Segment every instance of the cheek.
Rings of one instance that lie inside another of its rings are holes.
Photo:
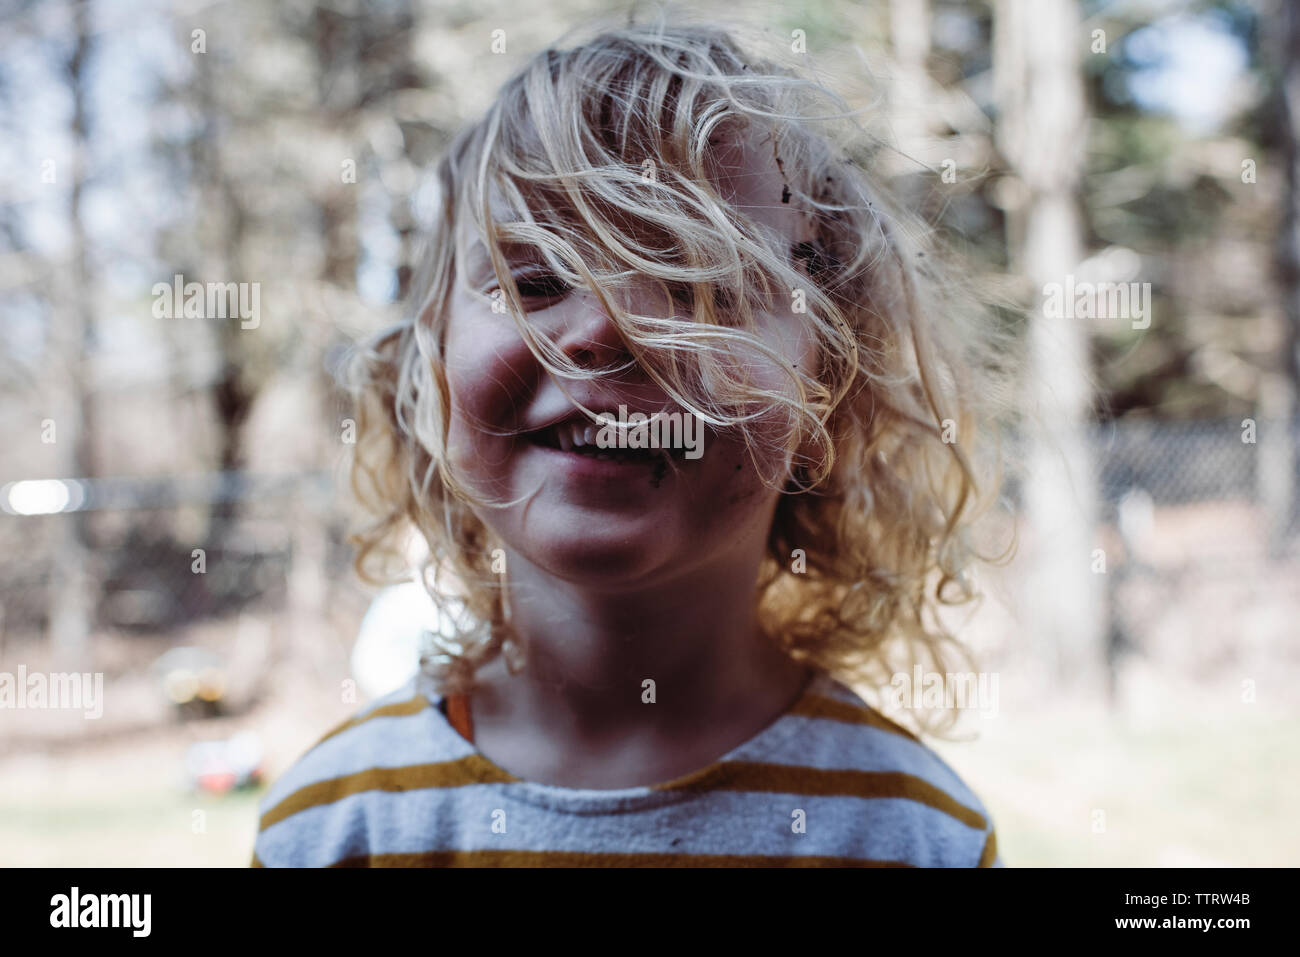
[[[690,548],[705,552],[720,548],[749,547],[751,543],[765,541],[770,528],[778,492],[763,483],[744,445],[719,437],[712,450],[712,460],[705,479],[688,495],[679,526]]]
[[[812,374],[817,351],[814,334],[807,316],[791,312],[791,304],[787,303],[775,313],[764,314],[759,318],[758,333],[767,345],[794,365],[797,370],[806,374]],[[775,379],[773,386],[789,393],[793,387],[787,377],[779,370],[773,367],[768,370]]]
[[[785,471],[797,445],[803,418],[798,409],[771,400],[765,413],[751,421],[748,428],[753,440],[752,455],[738,431],[729,430],[718,438],[719,456],[726,459],[738,488],[762,487],[763,480],[778,486],[784,484]],[[765,346],[793,365],[797,374],[815,375],[816,351],[813,338],[801,316],[787,315],[761,315],[757,331]],[[798,387],[787,371],[774,359],[755,350],[743,362],[742,376],[755,388],[798,401]]]
[[[492,321],[470,322],[453,320],[446,333],[445,368],[450,404],[448,447],[453,466],[473,472],[495,467],[508,453],[512,438],[503,434],[519,426],[518,417],[536,386],[539,366],[514,329]]]

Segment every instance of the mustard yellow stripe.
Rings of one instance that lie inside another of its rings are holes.
[[[921,778],[901,772],[875,772],[839,769],[826,770],[790,765],[749,762],[728,762],[710,767],[702,773],[659,786],[661,790],[726,790],[738,792],[781,793],[804,796],[908,799],[931,807],[981,831],[988,825],[982,815],[956,801],[950,795]],[[455,761],[393,768],[375,768],[305,786],[289,795],[261,817],[261,831],[297,813],[370,790],[398,792],[428,788],[446,788],[487,783],[516,783],[520,781],[476,753]]]
[[[429,788],[450,788],[482,783],[510,783],[518,780],[476,753],[454,761],[389,768],[374,768],[304,786],[281,801],[262,816],[259,830],[264,830],[301,811],[335,802],[351,795],[373,790],[396,792]]]
[[[384,717],[403,717],[417,714],[432,705],[424,694],[418,694],[410,699],[377,708],[366,714],[348,719],[327,733],[308,749],[308,753],[329,739],[343,732],[359,725],[373,718]]]
[[[789,713],[800,717],[828,719],[846,723],[867,725],[881,730],[901,735],[919,743],[920,739],[914,734],[873,709],[852,704],[824,696],[810,695],[795,706]]]
[[[988,825],[982,815],[960,803],[945,792],[921,778],[901,772],[864,771],[848,769],[819,769],[801,766],[755,762],[724,762],[695,775],[659,786],[664,790],[726,790],[743,792],[783,793],[805,796],[828,797],[844,796],[868,799],[879,798],[901,798],[921,803],[940,811],[971,827],[982,830]]]
[[[744,855],[693,855],[683,854],[500,850],[443,851],[362,855],[337,862],[330,867],[603,867],[910,867],[904,862],[837,857]]]
[[[992,867],[997,857],[997,844],[995,831],[991,830],[985,843],[977,867]]]
[[[251,868],[263,868],[264,865],[257,856],[256,851],[254,851],[250,865]]]

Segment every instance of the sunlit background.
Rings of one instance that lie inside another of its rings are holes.
[[[101,709],[21,707],[0,695],[0,864],[242,866],[250,860],[260,788],[336,723],[413,672],[418,631],[437,624],[419,586],[368,589],[352,574],[345,465],[351,414],[331,378],[348,343],[398,315],[429,209],[428,171],[452,136],[536,50],[597,14],[625,14],[629,5],[576,2],[4,0],[0,13],[0,675],[103,674]],[[1020,552],[1012,565],[982,575],[988,598],[952,619],[996,681],[996,694],[963,717],[961,739],[934,743],[988,805],[1008,865],[1278,865],[1300,861],[1300,834],[1289,818],[1300,802],[1300,497],[1297,493],[1297,344],[1300,331],[1300,18],[1285,19],[1282,1],[1041,0],[729,3],[691,4],[691,10],[740,22],[760,56],[809,68],[863,111],[863,129],[889,146],[870,153],[901,191],[974,266],[978,294],[1000,300],[1031,355],[1016,436],[1029,472],[1005,491],[1019,518]],[[1146,314],[1055,315],[1045,290],[1084,282],[1134,283],[1151,294]],[[245,312],[223,320],[158,309],[177,275],[186,282],[243,284]]]

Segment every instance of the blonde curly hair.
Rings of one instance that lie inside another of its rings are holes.
[[[449,398],[442,353],[449,299],[458,276],[457,224],[472,225],[485,245],[506,305],[538,362],[559,378],[583,379],[618,371],[582,369],[529,324],[501,245],[528,245],[568,284],[592,290],[617,325],[631,358],[683,408],[744,437],[756,466],[775,444],[792,466],[763,480],[782,489],[759,584],[759,619],[766,634],[792,655],[864,689],[881,688],[895,670],[921,661],[944,672],[952,655],[970,658],[936,615],[938,606],[972,599],[973,521],[995,497],[1000,446],[995,427],[1009,395],[1008,349],[986,310],[941,265],[934,231],[896,207],[871,171],[870,152],[848,160],[840,127],[861,133],[853,112],[836,94],[800,73],[744,53],[727,30],[711,25],[668,25],[661,14],[654,22],[605,27],[583,41],[547,47],[506,83],[484,117],[461,131],[436,167],[440,204],[405,318],[362,343],[349,369],[358,425],[351,486],[376,519],[353,536],[358,575],[376,585],[410,576],[401,542],[413,527],[429,545],[418,575],[450,624],[422,664],[443,692],[470,690],[476,669],[502,652],[516,668],[527,650],[511,629],[504,578],[493,567],[494,537],[470,507],[479,501],[448,467]],[[785,186],[780,200],[804,213],[813,239],[785,249],[719,195],[713,158],[718,144],[744,132],[767,134]],[[797,369],[754,335],[754,314],[787,293],[800,299],[819,359],[816,369]],[[672,317],[629,314],[608,292],[631,279],[649,280],[681,307]],[[789,390],[762,389],[735,363],[736,350],[751,350],[784,370]],[[503,199],[515,218],[493,216],[492,196]],[[931,731],[952,722],[941,714],[938,721],[916,720]]]

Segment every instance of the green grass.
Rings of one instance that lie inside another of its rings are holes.
[[[240,792],[226,796],[188,795],[179,791],[140,790],[110,794],[67,796],[51,794],[39,803],[0,804],[0,866],[145,866],[244,867],[249,863],[256,826],[258,792]]]
[[[982,735],[975,743],[933,743],[983,801],[997,825],[1001,855],[1008,866],[1293,866],[1300,863],[1300,833],[1290,818],[1300,803],[1300,719],[1237,706],[1213,714],[1182,707],[1144,723],[1096,711],[1016,709],[982,725]],[[238,792],[223,796],[187,794],[176,785],[180,748],[170,743],[107,752],[87,750],[32,764],[18,758],[0,764],[0,866],[159,866],[246,867],[251,857],[260,792]],[[1093,833],[1092,810],[1105,810],[1105,831]],[[195,811],[203,812],[203,831],[195,833]],[[1199,714],[1196,720],[1181,720],[1177,714]]]
[[[1293,718],[1263,716],[1245,708],[1184,723],[1171,717],[1154,726],[1139,728],[1121,718],[1051,714],[1036,720],[1015,719],[992,731],[977,743],[936,746],[983,799],[997,825],[1001,852],[1008,866],[1175,866],[1196,864],[1236,866],[1279,866],[1300,864],[1300,835],[1290,823],[1291,811],[1300,804],[1300,749],[1295,748],[1300,722]],[[1094,832],[1092,812],[1105,811],[1104,832]]]

